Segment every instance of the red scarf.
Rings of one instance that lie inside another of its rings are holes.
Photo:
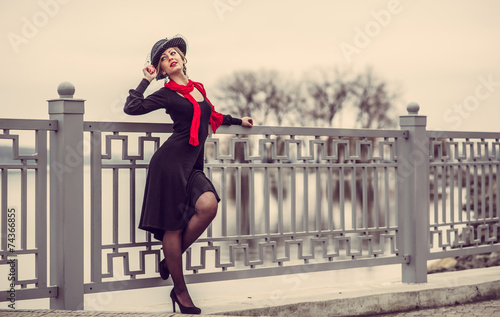
[[[192,103],[194,111],[193,117],[190,130],[190,137],[189,144],[196,146],[199,144],[198,138],[198,134],[200,123],[200,119],[201,113],[199,105],[197,101],[192,97],[190,93],[196,88],[201,92],[205,99],[212,107],[212,111],[210,119],[210,124],[214,133],[215,133],[217,129],[222,123],[223,119],[223,115],[215,111],[213,104],[209,100],[206,95],[205,89],[201,83],[189,80],[187,85],[180,85],[172,80],[164,84],[164,86],[176,92],[180,93]]]

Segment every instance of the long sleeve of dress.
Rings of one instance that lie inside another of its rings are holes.
[[[222,125],[240,125],[242,124],[242,120],[238,118],[234,118],[230,115],[223,115],[223,120]]]
[[[142,115],[161,108],[165,108],[168,111],[167,107],[169,98],[168,94],[166,94],[164,89],[161,89],[144,98],[144,93],[149,85],[151,83],[146,79],[142,79],[136,89],[129,89],[129,95],[126,100],[124,108],[124,112],[130,115]],[[242,120],[238,118],[234,118],[230,115],[223,115],[223,120],[222,125],[241,125]]]
[[[164,93],[160,90],[144,98],[144,93],[150,83],[147,79],[143,79],[137,87],[136,89],[129,89],[129,95],[126,100],[124,107],[124,112],[130,115],[140,115],[145,114],[158,109],[166,107],[166,97]]]

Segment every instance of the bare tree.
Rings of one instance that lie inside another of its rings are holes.
[[[298,91],[296,83],[287,79],[281,74],[276,71],[259,70],[261,71],[238,71],[222,79],[217,87],[217,92],[216,96],[222,105],[223,110],[243,116],[247,115],[252,117],[260,124],[275,124],[280,125],[284,123],[288,116],[297,106]]]
[[[221,79],[217,86],[216,97],[221,105],[220,109],[241,116],[251,116],[260,124],[274,124],[281,125],[285,123],[292,125],[302,125],[313,124],[317,126],[332,127],[335,118],[343,111],[355,110],[356,120],[353,124],[353,128],[378,128],[394,126],[395,120],[391,115],[393,105],[400,95],[396,92],[391,91],[386,81],[375,76],[369,67],[365,72],[354,75],[348,71],[341,71],[335,67],[325,69],[317,69],[309,74],[303,82],[294,80],[287,76],[274,70],[246,71],[237,71],[226,77]]]
[[[345,78],[346,74],[341,72],[337,69],[318,69],[312,73],[312,77],[306,80],[306,87],[309,106],[306,112],[312,121],[318,125],[332,127],[334,118],[344,107],[346,102],[353,92],[354,84]]]
[[[398,93],[389,91],[389,89],[386,82],[375,77],[371,69],[367,69],[365,73],[358,75],[353,84],[352,94],[355,96],[354,106],[358,111],[356,122],[356,126],[363,128],[377,128],[390,127],[395,124],[395,120],[390,115],[395,100],[399,97]]]
[[[258,108],[258,104],[256,102],[256,97],[260,90],[260,85],[257,74],[255,72],[245,71],[234,72],[233,74],[221,79],[217,87],[216,97],[222,104],[221,110],[230,111],[230,112],[240,116],[251,116],[253,111]]]
[[[350,111],[354,110],[356,115],[356,120],[352,125],[353,128],[380,128],[393,126],[395,121],[391,116],[391,112],[393,105],[399,97],[399,93],[391,91],[386,81],[375,76],[370,68],[356,75],[345,70],[341,71],[335,67],[330,69],[319,69],[313,72],[306,81],[306,87],[307,109],[305,113],[311,121],[320,126],[333,127],[334,120],[338,115],[344,111]]]

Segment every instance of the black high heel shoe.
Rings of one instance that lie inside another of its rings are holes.
[[[163,280],[167,280],[170,274],[168,269],[165,265],[165,259],[164,259],[159,262],[159,271],[160,275]]]
[[[173,288],[170,294],[170,295],[170,296],[172,300],[173,310],[174,314],[176,312],[175,309],[175,303],[177,303],[180,309],[182,314],[192,314],[194,315],[201,314],[201,309],[195,306],[191,307],[187,307],[182,305],[179,301],[175,292]]]

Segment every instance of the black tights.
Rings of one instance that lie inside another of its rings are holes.
[[[184,229],[173,231],[165,231],[162,242],[165,261],[173,281],[174,285],[174,290],[177,295],[179,301],[185,306],[194,306],[188,292],[183,273],[182,262],[182,255],[198,238],[206,229],[214,218],[217,212],[218,202],[213,192],[208,191],[202,194],[197,201],[195,207],[196,213],[192,216],[187,225]]]

